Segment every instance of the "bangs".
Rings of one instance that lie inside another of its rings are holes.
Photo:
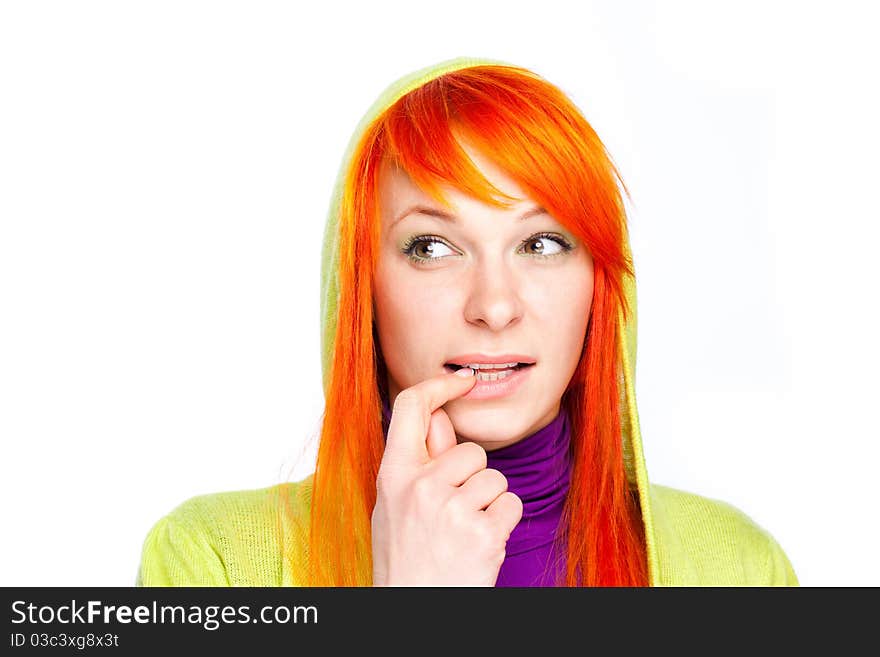
[[[517,200],[506,195],[491,184],[474,164],[462,147],[464,139],[460,130],[450,122],[430,123],[431,127],[426,127],[414,121],[408,121],[397,118],[392,131],[387,132],[387,146],[383,154],[383,164],[401,170],[407,174],[417,186],[441,205],[449,210],[453,210],[441,187],[450,187],[492,206],[499,207],[506,205],[501,199]]]
[[[447,209],[452,209],[441,188],[451,187],[494,207],[505,208],[520,200],[502,192],[485,178],[461,145],[473,147],[517,183],[526,195],[544,208],[585,243],[598,264],[616,271],[632,272],[620,247],[625,220],[620,188],[626,190],[601,141],[577,108],[559,89],[528,70],[504,66],[484,66],[461,70],[432,80],[402,96],[377,121],[371,153],[375,166],[390,165],[404,170],[418,187]]]

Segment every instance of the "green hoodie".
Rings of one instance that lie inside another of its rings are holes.
[[[138,586],[301,586],[302,567],[307,541],[312,475],[301,481],[252,490],[209,494],[191,498],[160,519],[147,534],[136,580]],[[636,334],[637,322],[635,281],[626,279],[630,316],[621,328],[626,341],[623,349],[624,401],[621,410],[624,458],[628,482],[638,490],[644,526],[650,584],[655,586],[698,585],[795,585],[799,584],[788,558],[771,535],[738,509],[726,503],[649,482],[643,456],[635,394]],[[321,276],[321,338],[323,385],[327,389],[338,311],[338,212],[344,176],[360,136],[381,113],[403,95],[445,72],[482,64],[507,64],[496,60],[459,57],[413,72],[391,84],[378,98],[355,129],[339,171],[324,234]],[[288,508],[284,515],[278,512],[282,499]]]

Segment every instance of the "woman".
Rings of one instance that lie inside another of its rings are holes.
[[[395,82],[380,96],[356,129],[341,167],[326,227],[322,260],[322,360],[325,408],[315,472],[304,480],[259,490],[205,495],[187,501],[156,524],[145,540],[139,585],[475,585],[494,586],[797,585],[797,579],[784,552],[770,534],[729,504],[649,483],[643,457],[634,389],[636,338],[635,282],[618,174],[591,126],[563,93],[533,72],[497,61],[460,58],[417,71]]]

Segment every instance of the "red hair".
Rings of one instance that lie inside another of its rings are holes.
[[[557,540],[564,546],[568,566],[561,586],[642,586],[648,581],[642,521],[636,491],[627,484],[623,458],[620,419],[623,336],[619,334],[618,313],[628,314],[623,279],[635,275],[626,247],[626,220],[620,188],[625,186],[599,138],[572,102],[557,88],[524,68],[500,65],[481,65],[445,73],[402,96],[365,129],[351,157],[339,203],[338,316],[311,500],[307,584],[314,586],[355,586],[372,584],[371,517],[376,500],[376,478],[384,448],[380,391],[384,366],[373,328],[372,281],[379,250],[378,178],[382,162],[393,161],[439,203],[449,206],[438,187],[446,183],[495,207],[506,205],[494,197],[503,194],[489,184],[459,146],[462,139],[487,156],[519,184],[522,189],[578,237],[590,251],[594,264],[593,300],[581,358],[561,401],[570,418],[573,468]]]

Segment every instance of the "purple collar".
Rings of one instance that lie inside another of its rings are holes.
[[[518,495],[523,502],[523,517],[512,533],[507,544],[507,555],[512,556],[550,543],[559,521],[569,485],[571,459],[569,447],[570,435],[568,415],[561,407],[559,413],[550,423],[514,444],[487,453],[487,467],[499,470],[508,479],[508,489]]]

